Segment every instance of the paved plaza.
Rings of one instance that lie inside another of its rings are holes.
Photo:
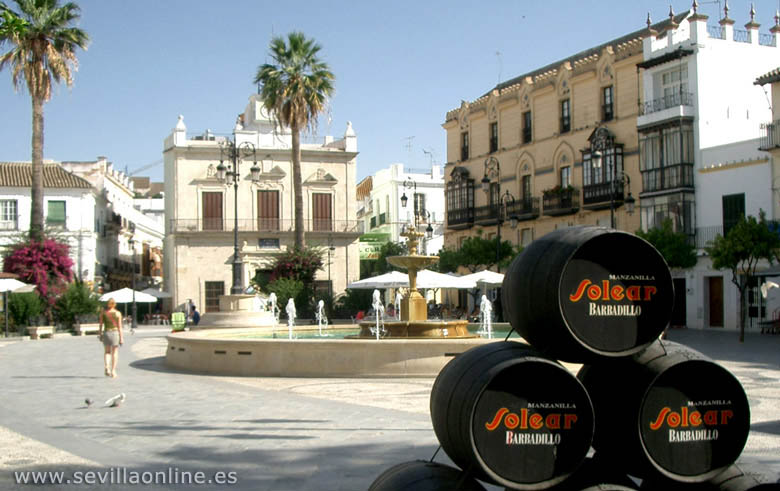
[[[163,362],[166,329],[142,326],[134,335],[126,335],[117,380],[102,376],[102,347],[94,337],[64,337],[35,341],[0,341],[0,378],[2,385],[0,408],[0,489],[28,489],[14,483],[14,471],[63,471],[66,478],[90,470],[118,473],[124,472],[203,472],[206,479],[236,480],[232,485],[175,486],[179,489],[337,490],[362,491],[385,469],[399,462],[430,458],[438,447],[429,416],[428,403],[433,379],[309,379],[220,377],[176,373],[166,368]],[[763,462],[780,472],[780,337],[748,333],[745,344],[738,344],[736,332],[672,330],[669,339],[686,343],[719,361],[739,378],[748,394],[751,406],[752,431],[742,459],[751,462]],[[169,489],[173,486],[105,485],[81,486],[56,486],[56,489]],[[123,391],[128,398],[120,408],[104,408],[103,401]],[[447,456],[440,452],[435,460],[448,463]],[[90,409],[85,406],[85,397],[96,401]]]

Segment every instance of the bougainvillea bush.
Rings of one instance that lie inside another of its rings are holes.
[[[54,305],[59,295],[63,293],[73,278],[73,262],[69,255],[69,246],[52,239],[43,239],[41,242],[30,241],[9,246],[5,254],[3,268],[5,272],[17,274],[20,281],[36,285],[37,292],[50,308]]]
[[[316,248],[293,248],[278,256],[274,267],[271,274],[270,282],[280,278],[286,278],[300,281],[305,285],[309,285],[313,283],[316,272],[323,267],[323,251]]]

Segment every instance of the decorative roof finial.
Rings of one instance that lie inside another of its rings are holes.
[[[670,20],[674,21],[673,20],[675,15],[673,9],[673,7],[670,3],[670,7],[669,14]]]
[[[729,19],[729,11],[728,0],[725,0],[724,11],[724,19]]]
[[[651,18],[649,10],[647,14],[646,24],[648,29],[650,29],[652,23]]]
[[[776,13],[774,17],[775,22],[775,26],[780,26],[780,10],[776,10]]]
[[[756,13],[753,2],[751,2],[750,17],[750,22],[753,23],[754,23],[755,19],[755,15]]]
[[[698,7],[699,5],[697,0],[693,0],[693,2],[692,6],[694,14],[697,14]]]

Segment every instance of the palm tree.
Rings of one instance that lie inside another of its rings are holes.
[[[263,85],[260,94],[264,106],[276,123],[290,128],[292,135],[292,158],[293,188],[295,200],[295,248],[304,247],[304,216],[302,187],[300,134],[302,130],[313,129],[316,125],[318,115],[325,111],[328,97],[332,94],[334,76],[330,71],[328,65],[322,61],[317,56],[321,48],[314,40],[308,39],[300,32],[288,33],[287,41],[279,36],[272,38],[270,45],[270,53],[274,63],[259,66],[254,82]]]
[[[17,11],[12,10],[4,3],[0,1],[0,47],[8,43],[11,50],[0,55],[0,69],[10,67],[13,84],[17,91],[24,81],[32,100],[32,170],[30,239],[40,241],[43,234],[43,185],[42,176],[43,154],[43,105],[51,98],[52,78],[57,83],[64,81],[70,87],[73,82],[72,73],[79,67],[75,52],[77,46],[85,50],[89,39],[85,31],[72,26],[80,17],[80,8],[74,3],[59,4],[59,0],[15,0]]]

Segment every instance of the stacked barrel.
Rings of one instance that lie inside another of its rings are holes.
[[[398,486],[396,490],[480,489],[477,479],[511,489],[636,489],[639,481],[645,489],[780,489],[780,484],[753,486],[759,480],[727,478],[747,441],[750,417],[747,397],[738,380],[727,370],[696,351],[679,344],[658,340],[672,316],[674,293],[670,270],[654,246],[634,235],[601,227],[573,227],[553,232],[533,242],[514,260],[505,275],[502,294],[505,317],[528,344],[507,341],[490,343],[469,350],[453,359],[439,374],[432,389],[430,408],[434,431],[443,449],[459,469],[448,467],[448,477],[457,481],[458,487],[432,479],[423,486]],[[560,361],[584,364],[575,377]],[[377,486],[379,478],[370,489],[378,491],[391,488]]]

